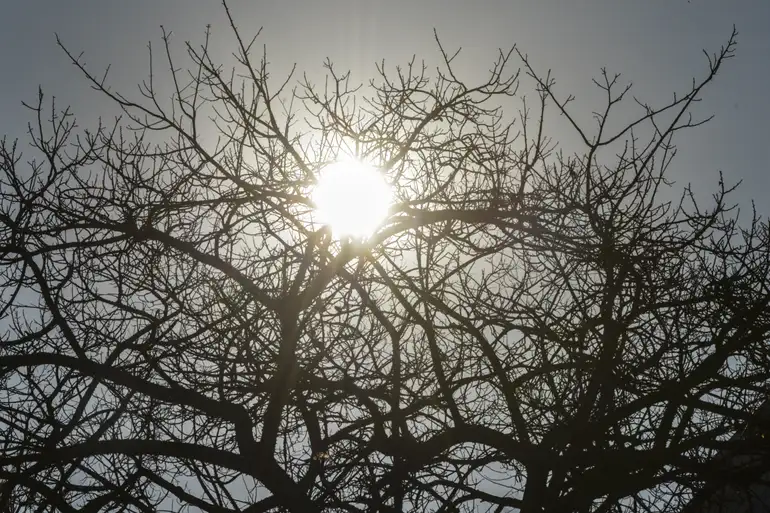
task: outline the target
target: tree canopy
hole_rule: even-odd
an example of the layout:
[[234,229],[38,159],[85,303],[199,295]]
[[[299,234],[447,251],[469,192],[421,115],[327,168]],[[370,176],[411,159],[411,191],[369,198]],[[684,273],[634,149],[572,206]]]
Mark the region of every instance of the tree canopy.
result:
[[[731,439],[770,391],[770,246],[768,222],[755,215],[739,219],[728,197],[734,187],[720,180],[708,205],[670,182],[676,132],[704,123],[689,112],[733,52],[737,33],[706,62],[703,76],[664,106],[637,101],[617,75],[603,70],[594,83],[607,97],[589,126],[572,115],[572,101],[519,50],[501,51],[488,76],[468,84],[455,73],[455,55],[436,38],[441,65],[434,70],[415,60],[393,70],[382,64],[371,82],[359,87],[327,61],[325,82],[303,76],[271,77],[266,59],[228,13],[238,62],[232,72],[212,57],[207,44],[188,44],[185,65],[172,58],[170,38],[151,51],[152,71],[136,96],[121,91],[61,45],[95,90],[123,110],[120,118],[81,130],[69,109],[60,110],[41,93],[31,108],[28,147],[5,138],[0,149],[0,510],[13,511],[399,512],[403,511],[586,512],[677,511],[708,482],[745,479],[717,463],[720,450],[742,450],[758,441]],[[368,239],[338,240],[312,220],[310,192],[321,169],[346,153],[375,164],[393,187],[394,199],[386,221]],[[553,139],[555,131],[576,133],[583,150],[567,154]],[[621,127],[607,120],[621,105],[638,109]]]

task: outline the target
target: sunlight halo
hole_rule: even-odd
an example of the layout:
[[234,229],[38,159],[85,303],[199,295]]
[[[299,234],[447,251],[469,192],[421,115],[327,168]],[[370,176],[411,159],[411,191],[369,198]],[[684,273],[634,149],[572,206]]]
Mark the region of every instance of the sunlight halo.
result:
[[365,239],[373,234],[386,218],[391,204],[392,195],[391,190],[380,171],[370,164],[352,158],[338,161],[326,167],[320,172],[318,181],[310,197],[315,207],[315,220],[331,228],[333,236],[338,238],[349,237]]

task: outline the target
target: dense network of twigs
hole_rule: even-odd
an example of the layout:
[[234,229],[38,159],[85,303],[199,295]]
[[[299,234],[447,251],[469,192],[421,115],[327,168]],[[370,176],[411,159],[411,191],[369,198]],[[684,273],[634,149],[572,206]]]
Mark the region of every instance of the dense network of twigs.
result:
[[[756,217],[738,225],[722,182],[708,207],[699,206],[687,189],[678,201],[665,177],[675,153],[672,135],[700,123],[687,113],[734,50],[735,36],[709,60],[706,76],[669,104],[656,108],[637,101],[639,117],[612,131],[607,119],[617,105],[635,102],[616,77],[604,72],[596,82],[608,98],[593,127],[580,126],[549,75],[540,75],[519,51],[503,52],[481,84],[468,86],[455,75],[454,56],[439,44],[442,65],[434,72],[414,62],[389,72],[384,65],[368,87],[355,88],[329,64],[321,87],[308,78],[275,81],[230,17],[238,62],[233,74],[213,60],[206,44],[187,46],[189,65],[174,63],[166,35],[152,72],[137,100],[122,95],[68,52],[93,87],[123,109],[122,118],[89,131],[78,129],[69,111],[48,108],[41,92],[23,158],[21,144],[4,140],[0,155],[0,510],[17,512],[180,511],[400,512],[405,511],[587,512],[676,511],[705,483],[729,476],[711,461],[728,440],[770,391],[769,225]],[[343,148],[381,167],[397,192],[392,212],[379,231],[366,241],[337,241],[310,220],[309,190],[318,171]],[[559,131],[580,136],[585,150],[566,156],[548,136],[550,111],[558,115]]]

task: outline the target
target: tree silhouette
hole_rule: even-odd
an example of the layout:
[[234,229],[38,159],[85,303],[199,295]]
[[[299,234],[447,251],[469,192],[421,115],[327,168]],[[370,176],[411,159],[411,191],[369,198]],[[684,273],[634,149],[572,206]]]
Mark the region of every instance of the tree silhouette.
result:
[[[769,225],[755,216],[741,226],[727,199],[732,188],[722,182],[707,209],[687,190],[675,201],[666,175],[676,152],[671,139],[677,131],[699,125],[689,110],[734,51],[735,31],[691,90],[656,108],[630,98],[629,88],[605,70],[595,82],[607,98],[592,127],[578,122],[550,74],[540,74],[520,51],[501,52],[488,77],[474,86],[456,77],[453,58],[436,39],[443,63],[434,73],[415,61],[389,71],[383,63],[368,87],[357,88],[328,61],[326,82],[270,78],[266,57],[257,55],[228,12],[238,61],[232,74],[214,60],[207,46],[187,44],[188,65],[179,67],[164,30],[162,52],[149,51],[153,66],[168,69],[162,78],[153,71],[132,100],[62,47],[95,89],[122,109],[122,117],[91,130],[79,130],[69,109],[57,110],[40,92],[29,131],[32,158],[16,142],[2,141],[1,250],[0,510],[17,512],[178,511],[504,512],[677,511],[716,473],[717,452],[742,442],[729,439],[769,392]],[[393,209],[383,226],[366,241],[333,241],[327,228],[312,225],[309,191],[319,170],[345,150],[379,165],[396,190]],[[566,156],[548,136],[552,125],[578,134],[584,150]],[[639,108],[639,115],[614,130],[607,118],[621,104]]]

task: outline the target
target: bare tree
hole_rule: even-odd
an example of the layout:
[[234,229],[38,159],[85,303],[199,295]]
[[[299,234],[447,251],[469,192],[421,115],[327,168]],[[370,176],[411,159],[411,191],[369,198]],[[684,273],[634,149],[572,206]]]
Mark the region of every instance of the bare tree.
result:
[[[153,70],[134,100],[66,52],[95,89],[123,109],[121,118],[81,132],[69,110],[60,111],[40,93],[29,129],[32,158],[4,139],[0,156],[0,268],[2,272],[0,364],[0,510],[17,512],[178,511],[504,512],[678,511],[708,479],[736,479],[716,464],[719,450],[747,443],[729,439],[770,391],[769,226],[755,215],[741,226],[726,197],[733,188],[722,183],[706,208],[687,190],[674,202],[666,176],[675,154],[674,133],[703,123],[688,112],[734,50],[735,31],[690,90],[657,108],[638,101],[639,116],[613,131],[607,121],[619,104],[635,105],[619,77],[603,71],[596,83],[608,100],[592,126],[580,124],[549,73],[541,75],[519,51],[501,52],[488,77],[474,86],[454,74],[454,54],[437,45],[443,62],[435,72],[414,61],[389,72],[383,64],[369,86],[356,88],[328,62],[328,78],[319,86],[308,78],[275,80],[230,16],[238,63],[232,73],[213,60],[206,43],[186,46],[189,63],[179,67],[165,31],[160,53],[150,48]],[[309,221],[313,206],[307,195],[321,168],[347,150],[380,166],[397,195],[387,221],[366,241],[340,241]],[[566,156],[549,137],[551,114],[581,137],[585,150]],[[158,92],[171,86],[170,100]]]

